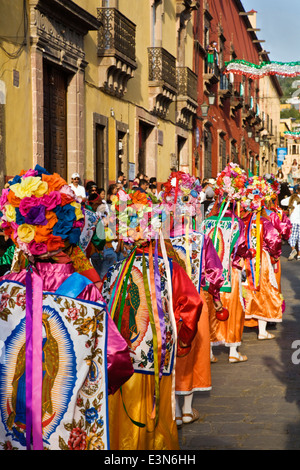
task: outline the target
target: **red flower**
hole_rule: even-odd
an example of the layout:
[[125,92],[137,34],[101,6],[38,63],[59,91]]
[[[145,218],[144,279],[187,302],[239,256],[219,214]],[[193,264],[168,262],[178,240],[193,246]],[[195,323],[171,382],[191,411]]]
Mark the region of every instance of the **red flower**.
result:
[[86,448],[86,439],[87,435],[85,431],[78,427],[76,427],[71,431],[70,436],[68,442],[68,446],[70,450],[85,450]]

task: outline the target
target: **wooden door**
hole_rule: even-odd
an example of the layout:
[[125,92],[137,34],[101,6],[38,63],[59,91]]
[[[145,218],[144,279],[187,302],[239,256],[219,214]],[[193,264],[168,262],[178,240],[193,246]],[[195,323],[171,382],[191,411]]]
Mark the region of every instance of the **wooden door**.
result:
[[51,173],[56,172],[67,181],[67,91],[67,75],[61,70],[45,63],[44,66],[44,168]]
[[107,185],[105,171],[106,170],[105,165],[105,150],[104,137],[105,127],[97,124],[96,129],[96,181],[98,188],[102,188],[107,189]]

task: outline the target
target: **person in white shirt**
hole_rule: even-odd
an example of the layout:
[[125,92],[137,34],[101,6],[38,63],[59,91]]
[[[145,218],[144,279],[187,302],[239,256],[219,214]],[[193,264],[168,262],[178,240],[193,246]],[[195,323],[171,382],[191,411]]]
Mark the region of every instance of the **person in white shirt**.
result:
[[292,250],[289,256],[288,260],[293,260],[297,254],[297,260],[300,260],[300,184],[296,184],[293,189],[294,193],[289,197],[282,199],[281,205],[289,208],[289,217],[292,224],[292,232],[289,241],[290,247],[291,245]]
[[77,173],[73,173],[71,177],[71,184],[69,185],[74,192],[78,201],[82,203],[86,201],[87,198],[86,193],[84,186],[80,185],[80,175]]

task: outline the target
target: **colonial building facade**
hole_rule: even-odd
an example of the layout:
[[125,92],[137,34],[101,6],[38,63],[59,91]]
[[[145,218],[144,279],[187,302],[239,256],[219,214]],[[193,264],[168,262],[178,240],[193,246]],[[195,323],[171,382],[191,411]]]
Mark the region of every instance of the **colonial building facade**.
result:
[[[262,131],[260,82],[223,75],[225,61],[234,58],[243,58],[257,63],[264,54],[261,45],[240,0],[230,0],[225,4],[220,0],[73,0],[14,0],[2,0],[0,20],[1,39],[0,60],[0,185],[22,169],[28,169],[39,163],[50,171],[60,173],[68,182],[73,171],[79,172],[83,182],[94,179],[100,187],[107,187],[110,182],[115,182],[119,171],[123,171],[130,181],[139,171],[164,183],[172,168],[187,171],[201,177],[214,177],[228,161],[235,161],[254,172],[254,164],[260,153],[260,145],[255,139]],[[214,39],[217,45],[212,67],[208,71],[207,46]],[[207,113],[203,107],[212,97],[214,101]],[[275,95],[280,90],[275,85]]]
[[[259,64],[261,60],[268,60],[267,52],[262,48],[261,42],[258,38],[255,20],[256,11],[246,12],[240,0],[231,0],[227,2],[220,0],[204,0],[195,15],[194,27],[195,43],[195,68],[198,78],[198,108],[195,126],[194,172],[205,177],[216,176],[229,161],[236,162],[252,173],[260,174],[267,169],[276,170],[270,157],[268,168],[261,163],[268,158],[263,159],[260,142],[263,134],[265,147],[275,143],[274,129],[279,130],[280,118],[280,102],[281,90],[275,77],[266,77],[263,81],[237,75],[228,75],[224,74],[226,62],[235,59],[243,59],[253,63]],[[208,48],[213,41],[215,49],[212,66],[208,58]],[[272,131],[269,123],[273,122]],[[274,138],[270,144],[270,137]]]

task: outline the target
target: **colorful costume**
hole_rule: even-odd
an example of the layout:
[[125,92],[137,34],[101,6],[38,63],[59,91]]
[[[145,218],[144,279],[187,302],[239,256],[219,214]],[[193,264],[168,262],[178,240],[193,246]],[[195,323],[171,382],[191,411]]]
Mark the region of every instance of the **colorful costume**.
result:
[[178,449],[178,440],[175,416],[174,390],[177,336],[178,329],[178,340],[190,345],[197,331],[197,324],[201,313],[202,303],[198,293],[185,272],[179,265],[168,258],[162,238],[160,246],[152,250],[152,243],[142,251],[134,250],[127,260],[112,267],[104,280],[103,295],[109,306],[109,310],[121,333],[128,343],[135,372],[129,381],[113,396],[109,398],[110,434],[111,448],[125,450],[171,450]]
[[[211,378],[210,355],[210,336],[209,313],[203,289],[208,282],[209,286],[208,289],[214,299],[220,299],[220,288],[224,282],[222,274],[222,264],[212,243],[210,238],[201,233],[191,232],[186,240],[186,235],[173,237],[170,240],[176,254],[198,291],[203,302],[202,314],[198,323],[198,328],[197,333],[192,343],[191,351],[186,356],[177,358],[176,367],[176,395],[184,395],[200,391],[206,391],[212,388]],[[190,260],[186,259],[189,255]]]
[[[0,204],[3,215],[1,221],[5,234],[11,237],[16,245],[11,273],[1,278],[0,296],[0,442],[3,449],[66,450],[76,450],[109,449],[108,410],[108,393],[114,393],[132,375],[133,371],[127,346],[107,313],[107,307],[96,284],[99,279],[93,273],[83,254],[76,271],[71,260],[79,240],[84,220],[84,214],[67,184],[58,174],[51,175],[38,166],[34,169],[16,176],[8,189],[2,192]],[[66,249],[70,256],[61,250]]]
[[279,286],[274,271],[274,261],[277,262],[281,254],[281,238],[279,233],[269,219],[256,214],[249,214],[245,220],[247,239],[248,246],[255,249],[259,254],[245,264],[247,279],[244,285],[245,309],[245,317],[249,326],[248,321],[253,319],[258,320],[263,320],[267,322],[282,322],[282,310],[283,300]]
[[[203,302],[202,313],[198,324],[197,333],[193,341],[189,353],[184,349],[179,351],[176,363],[176,422],[179,427],[183,423],[195,421],[199,416],[198,411],[192,408],[193,395],[195,391],[211,390],[210,346],[209,317],[207,305],[202,290],[206,277],[210,284],[210,288],[215,298],[219,298],[219,286],[223,283],[221,263],[209,238],[196,230],[201,222],[201,187],[198,180],[194,177],[182,172],[173,172],[164,185],[165,189],[162,195],[162,204],[166,213],[170,215],[170,256],[181,264],[196,288]],[[182,395],[184,396],[182,408],[179,400]]]
[[222,263],[223,269],[224,283],[220,290],[222,304],[229,312],[229,318],[225,321],[221,322],[216,319],[215,310],[212,302],[212,298],[206,285],[206,299],[209,306],[210,314],[210,324],[211,342],[212,346],[223,344],[230,348],[236,348],[241,345],[244,326],[244,306],[241,291],[241,273],[242,269],[241,260],[250,256],[245,243],[244,228],[243,222],[231,211],[227,211],[221,219],[217,216],[213,216],[209,217],[203,221],[203,230],[212,240]]
[[[244,226],[240,218],[234,212],[239,212],[241,199],[244,194],[247,181],[247,174],[237,164],[231,163],[217,177],[215,193],[216,201],[210,216],[204,219],[201,230],[211,238],[221,261],[223,268],[224,283],[220,290],[223,307],[228,310],[229,316],[227,320],[221,322],[216,319],[216,315],[211,296],[206,292],[207,301],[210,313],[211,345],[225,344],[229,349],[229,362],[238,362],[247,360],[247,356],[243,356],[236,350],[241,344],[244,325],[244,306],[241,291],[241,260],[251,255],[245,244]],[[216,359],[212,355],[212,360]]]

